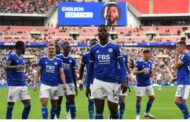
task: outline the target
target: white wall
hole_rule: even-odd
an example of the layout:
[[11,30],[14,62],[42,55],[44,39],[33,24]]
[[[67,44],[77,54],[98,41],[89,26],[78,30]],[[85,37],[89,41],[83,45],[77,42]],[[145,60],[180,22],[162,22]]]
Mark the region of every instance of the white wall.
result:
[[128,10],[127,13],[127,25],[130,26],[130,25],[135,26],[139,26],[140,24],[140,20],[134,16],[131,12],[131,11]]
[[57,15],[58,17],[58,9],[56,7],[56,9],[50,17],[45,20],[45,26],[48,27],[48,23],[49,23],[49,27],[51,27],[52,24],[54,28],[55,26],[56,28],[56,26],[58,22]]

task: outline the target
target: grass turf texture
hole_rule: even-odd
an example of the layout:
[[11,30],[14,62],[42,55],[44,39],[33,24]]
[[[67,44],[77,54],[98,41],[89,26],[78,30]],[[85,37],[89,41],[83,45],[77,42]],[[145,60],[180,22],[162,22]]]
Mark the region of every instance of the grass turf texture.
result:
[[[156,98],[151,109],[151,114],[155,115],[156,119],[183,119],[182,114],[181,112],[174,103],[174,97],[176,89],[176,87],[171,87],[165,86],[164,88],[163,86],[161,91],[159,91],[157,87],[154,87]],[[77,112],[76,113],[77,119],[88,119],[88,105],[87,100],[85,96],[85,90],[81,91],[78,91],[78,95],[75,100],[76,102],[76,108]],[[39,96],[38,92],[33,92],[32,88],[29,88],[31,96],[31,113],[30,111],[29,119],[40,119],[42,118],[41,113],[41,105],[39,100]],[[124,119],[135,119],[136,114],[135,116],[136,107],[135,109],[136,104],[135,97],[135,92],[133,87],[132,86],[131,91],[127,96],[126,99],[126,108],[125,112]],[[0,119],[4,119],[6,115],[6,106],[7,108],[6,99],[6,92],[7,92],[6,88],[0,88]],[[23,106],[21,102],[17,102],[14,107],[12,119],[20,119],[22,114]],[[144,119],[143,115],[146,108],[147,97],[144,97],[141,103],[141,118]],[[61,119],[65,119],[65,99],[64,99],[62,104]],[[104,114],[104,118],[107,119],[109,115],[109,110],[108,112],[107,104],[105,104]],[[50,101],[49,104],[48,110],[50,113]],[[189,107],[190,105],[190,101],[188,100],[187,101]]]

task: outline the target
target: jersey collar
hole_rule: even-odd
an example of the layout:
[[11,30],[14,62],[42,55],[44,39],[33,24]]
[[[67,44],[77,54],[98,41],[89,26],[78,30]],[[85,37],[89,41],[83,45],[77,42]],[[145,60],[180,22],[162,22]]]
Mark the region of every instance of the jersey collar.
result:
[[105,47],[111,42],[109,42],[105,45],[104,46],[99,43],[99,44],[101,47]]

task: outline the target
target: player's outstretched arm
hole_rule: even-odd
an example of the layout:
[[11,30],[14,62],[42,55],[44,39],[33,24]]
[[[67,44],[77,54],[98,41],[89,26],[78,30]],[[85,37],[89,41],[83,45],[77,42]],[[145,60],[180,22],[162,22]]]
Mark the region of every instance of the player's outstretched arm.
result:
[[34,80],[34,86],[33,91],[35,91],[36,93],[37,89],[37,84],[38,84],[41,72],[41,67],[39,66],[38,65],[37,70]]
[[63,89],[66,90],[66,80],[64,72],[64,69],[62,68],[60,68],[60,76],[63,83]]

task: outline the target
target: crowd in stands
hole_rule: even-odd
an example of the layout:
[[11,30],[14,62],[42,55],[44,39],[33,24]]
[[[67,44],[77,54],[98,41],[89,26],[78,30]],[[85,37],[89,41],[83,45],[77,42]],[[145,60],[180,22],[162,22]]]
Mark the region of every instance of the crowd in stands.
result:
[[[0,26],[0,42],[12,42],[20,40],[27,42],[49,42],[57,40],[61,42],[67,41],[72,42],[87,42],[91,39],[97,37],[97,27],[55,27],[57,28],[49,27],[36,27],[16,26]],[[189,26],[146,26],[134,27],[130,26],[128,27],[114,27],[110,28],[110,34],[112,34],[111,39],[120,42],[128,42],[132,43],[141,42],[175,42],[179,41],[181,37],[190,37],[187,33],[190,28]]]
[[[161,79],[162,83],[166,84],[172,81],[176,76],[176,71],[174,67],[174,54],[175,50],[174,49],[160,48],[147,48],[151,50],[152,50],[152,56],[151,60],[153,61],[153,71],[154,71],[156,75],[152,78],[152,82],[156,84],[159,79],[160,81]],[[32,84],[34,80],[34,76],[36,72],[36,65],[39,58],[47,54],[47,53],[45,50],[45,48],[27,48],[25,55],[32,55],[37,58],[30,59],[32,58],[26,58],[26,65],[27,63],[26,72],[26,76],[27,82],[28,84]],[[123,47],[122,49],[123,53],[128,55],[128,63],[131,69],[135,67],[134,66],[135,61],[140,59],[142,55],[142,51],[146,48],[133,48]],[[89,49],[85,47],[72,47],[71,54],[73,56],[77,59],[77,69],[78,71],[81,61],[81,56]],[[5,65],[6,55],[8,53],[12,51],[9,49],[1,49],[0,54],[0,64],[2,67],[4,63]],[[5,84],[6,82],[6,78],[5,71],[4,71],[1,66],[0,71],[0,84]],[[135,76],[132,75],[132,81],[129,81],[133,84],[135,84]]]
[[28,14],[44,14],[48,12],[50,7],[49,2],[48,0],[0,0],[0,13],[11,13]]

